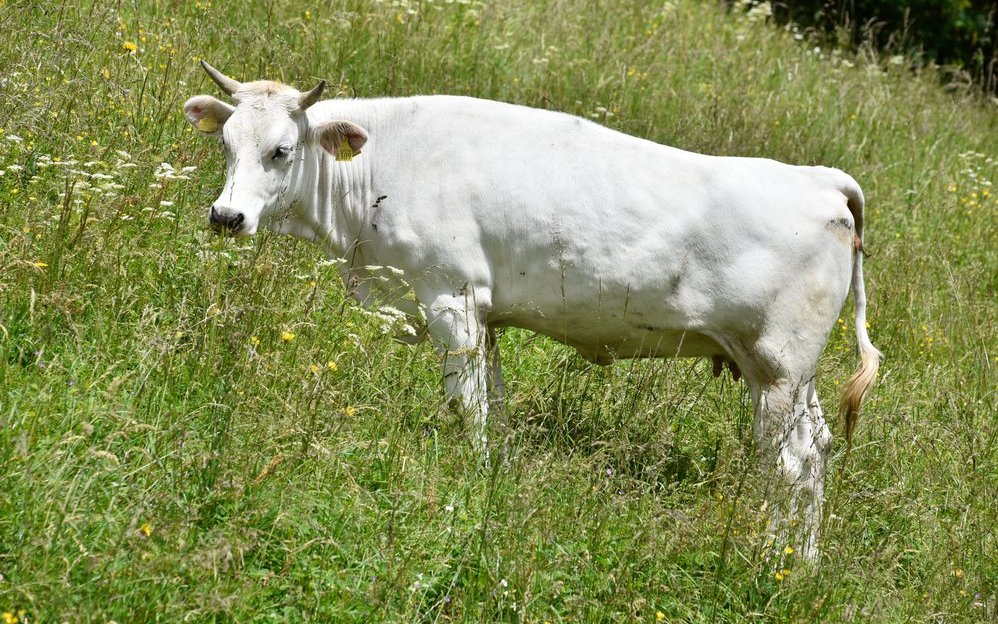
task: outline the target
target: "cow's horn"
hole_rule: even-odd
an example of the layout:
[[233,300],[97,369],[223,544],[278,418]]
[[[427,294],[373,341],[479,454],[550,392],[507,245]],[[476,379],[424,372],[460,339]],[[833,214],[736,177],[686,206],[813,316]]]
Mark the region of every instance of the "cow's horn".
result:
[[224,75],[205,61],[201,59],[201,65],[214,82],[227,94],[231,96],[235,94],[241,87],[241,83]]
[[326,84],[326,80],[321,80],[316,87],[300,95],[299,100],[300,107],[303,111],[317,102],[321,96]]

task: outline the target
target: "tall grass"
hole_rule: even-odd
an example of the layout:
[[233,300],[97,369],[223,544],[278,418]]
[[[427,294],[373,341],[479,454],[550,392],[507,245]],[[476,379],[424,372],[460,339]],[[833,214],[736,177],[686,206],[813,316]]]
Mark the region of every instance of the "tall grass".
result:
[[[374,621],[967,622],[998,619],[996,343],[998,116],[995,104],[939,89],[932,69],[916,75],[873,57],[838,54],[712,3],[575,0],[481,2],[171,2],[137,3],[0,3],[0,526],[0,610],[9,621]],[[457,420],[442,410],[437,358],[429,347],[398,346],[375,319],[346,300],[335,272],[310,245],[265,235],[246,243],[219,239],[205,231],[205,213],[223,178],[221,150],[190,132],[178,108],[189,95],[215,91],[196,66],[202,56],[237,79],[277,78],[305,88],[326,77],[339,97],[454,92],[573,112],[633,134],[692,150],[838,166],[862,182],[868,202],[867,277],[873,340],[888,355],[846,465],[839,444],[831,460],[822,564],[810,568],[762,559],[763,499],[751,444],[751,406],[743,384],[711,377],[709,364],[695,361],[626,362],[595,368],[552,341],[511,330],[503,338],[511,421],[509,462],[481,470]],[[819,390],[828,406],[857,361],[846,310],[820,364]]]

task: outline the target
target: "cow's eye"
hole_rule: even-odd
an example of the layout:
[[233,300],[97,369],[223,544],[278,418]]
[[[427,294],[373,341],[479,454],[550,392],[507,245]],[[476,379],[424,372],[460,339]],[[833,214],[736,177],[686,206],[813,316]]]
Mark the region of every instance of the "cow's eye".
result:
[[281,146],[276,148],[272,156],[272,160],[282,159],[287,157],[291,152],[291,148],[287,146]]

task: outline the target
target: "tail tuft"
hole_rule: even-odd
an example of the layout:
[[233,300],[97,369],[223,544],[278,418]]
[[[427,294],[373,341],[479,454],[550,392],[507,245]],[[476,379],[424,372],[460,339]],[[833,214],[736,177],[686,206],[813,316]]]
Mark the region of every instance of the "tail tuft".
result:
[[861,349],[861,365],[846,383],[841,400],[840,409],[844,416],[846,445],[851,447],[853,434],[858,420],[861,404],[876,378],[882,354],[868,343],[870,349]]

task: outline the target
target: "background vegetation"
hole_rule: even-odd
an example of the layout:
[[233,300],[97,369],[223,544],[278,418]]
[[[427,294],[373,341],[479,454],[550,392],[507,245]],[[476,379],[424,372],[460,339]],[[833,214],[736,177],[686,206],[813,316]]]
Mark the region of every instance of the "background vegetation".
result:
[[[899,66],[824,50],[772,27],[762,12],[728,13],[715,3],[578,0],[247,2],[149,0],[137,3],[0,3],[0,392],[0,612],[6,622],[309,621],[974,622],[998,619],[996,345],[998,110],[980,99],[943,93],[931,68],[916,76]],[[640,136],[692,150],[839,166],[859,179],[868,197],[867,279],[873,340],[888,355],[846,464],[839,441],[832,457],[821,566],[762,560],[762,489],[751,446],[751,406],[743,384],[711,378],[709,362],[630,362],[595,368],[552,342],[512,330],[503,337],[511,416],[509,461],[481,471],[456,420],[440,413],[438,361],[430,348],[398,346],[382,330],[382,321],[345,301],[334,271],[312,246],[268,235],[235,244],[206,232],[205,213],[223,178],[219,146],[192,135],[179,110],[187,96],[215,90],[196,64],[202,56],[238,79],[273,77],[304,87],[327,77],[331,95],[371,96],[437,92],[469,94],[572,112]],[[827,406],[857,362],[847,309],[821,361],[819,385]]]
[[[998,85],[998,5],[992,0],[795,0],[775,3],[774,10],[778,19],[817,29],[832,36],[844,35],[851,45],[872,44],[876,49],[912,57],[907,63],[921,64],[926,61],[960,67],[987,92],[995,93]],[[960,84],[950,76],[950,84]]]

